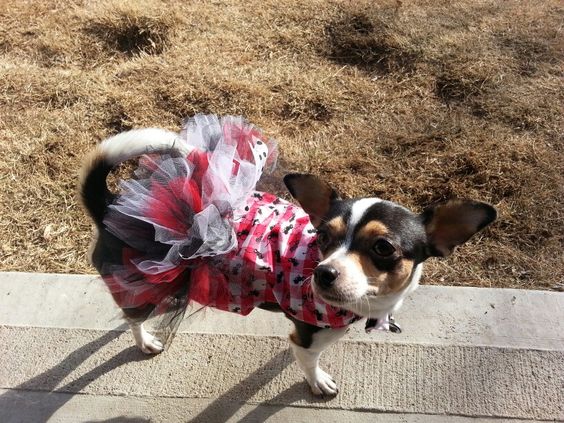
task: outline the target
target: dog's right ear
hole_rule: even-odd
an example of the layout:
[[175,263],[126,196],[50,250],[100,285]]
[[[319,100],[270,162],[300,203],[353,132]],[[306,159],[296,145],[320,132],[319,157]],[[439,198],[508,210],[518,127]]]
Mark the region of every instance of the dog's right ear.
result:
[[497,213],[494,207],[486,203],[479,202],[468,200],[452,200],[427,209],[421,215],[427,235],[428,250],[430,256],[446,257],[454,251],[455,247],[461,245],[469,239],[476,233],[494,221],[497,217]]
[[316,176],[309,174],[289,174],[284,177],[284,182],[290,193],[295,198],[310,217],[311,222],[314,227],[318,227],[329,210],[332,202],[339,198],[337,193],[331,187]]

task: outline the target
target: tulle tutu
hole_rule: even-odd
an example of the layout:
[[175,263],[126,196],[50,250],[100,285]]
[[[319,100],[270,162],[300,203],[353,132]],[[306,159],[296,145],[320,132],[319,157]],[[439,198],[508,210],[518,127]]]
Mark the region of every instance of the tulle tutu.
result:
[[193,149],[185,158],[168,155],[143,155],[133,179],[121,183],[121,193],[109,208],[104,222],[109,231],[129,246],[123,250],[123,263],[114,264],[104,272],[107,285],[121,307],[142,307],[150,304],[156,306],[154,313],[173,316],[165,325],[175,326],[187,304],[193,301],[203,305],[244,314],[263,303],[278,303],[284,311],[300,320],[323,327],[345,326],[359,318],[352,313],[332,307],[313,297],[310,284],[311,274],[319,259],[315,241],[315,232],[306,213],[300,208],[273,195],[256,192],[255,188],[263,172],[274,169],[277,156],[276,144],[262,135],[260,130],[239,117],[221,117],[199,115],[185,122],[181,135]]
[[[105,223],[112,233],[138,250],[149,251],[154,242],[170,246],[164,257],[156,258],[152,256],[136,259],[136,267],[145,274],[158,275],[176,268],[182,261],[224,254],[235,249],[237,242],[232,222],[233,211],[241,207],[256,185],[265,167],[273,169],[276,159],[276,144],[264,137],[259,130],[241,118],[208,116],[199,115],[187,121],[180,135],[195,149],[186,157],[159,156],[155,157],[146,156],[142,159],[135,179],[123,182],[121,186],[122,192],[115,204],[111,205]],[[154,237],[144,238],[131,223],[132,219],[148,223],[155,229]]]
[[185,121],[180,135],[193,149],[186,158],[167,155],[148,155],[142,157],[133,179],[120,182],[121,192],[114,204],[110,205],[104,222],[108,230],[132,248],[124,250],[123,266],[115,265],[105,273],[113,276],[109,286],[122,307],[140,307],[149,302],[158,302],[168,294],[164,288],[150,285],[176,282],[180,275],[201,264],[203,258],[225,254],[236,249],[237,241],[233,223],[233,211],[242,207],[263,173],[274,169],[277,157],[276,143],[262,135],[261,131],[240,117],[207,115],[197,115]]

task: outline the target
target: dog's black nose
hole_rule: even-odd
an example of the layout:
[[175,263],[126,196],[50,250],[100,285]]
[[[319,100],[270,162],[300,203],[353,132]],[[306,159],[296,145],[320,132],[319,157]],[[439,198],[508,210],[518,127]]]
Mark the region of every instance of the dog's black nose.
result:
[[314,273],[314,277],[317,284],[324,288],[330,288],[339,275],[339,272],[334,267],[326,265],[320,265],[315,269]]

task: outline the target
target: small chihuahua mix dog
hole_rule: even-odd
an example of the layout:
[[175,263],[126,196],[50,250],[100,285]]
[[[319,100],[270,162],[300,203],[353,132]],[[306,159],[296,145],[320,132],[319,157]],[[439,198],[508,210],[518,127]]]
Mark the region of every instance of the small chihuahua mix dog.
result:
[[[424,261],[431,257],[444,257],[495,220],[497,211],[489,204],[467,200],[454,200],[429,208],[419,215],[398,204],[378,198],[343,199],[326,182],[311,174],[288,174],[283,181],[299,207],[267,193],[254,192],[249,198],[236,223],[238,246],[225,262],[218,265],[233,288],[228,301],[221,305],[219,301],[205,304],[221,309],[246,314],[254,307],[284,313],[296,326],[289,339],[295,357],[314,395],[334,395],[339,391],[333,378],[319,367],[320,356],[325,349],[344,335],[348,325],[362,318],[368,318],[367,329],[398,329],[391,316],[401,305],[406,296],[417,288]],[[176,133],[159,129],[144,129],[125,132],[103,141],[88,158],[82,170],[80,192],[84,204],[96,226],[91,257],[92,262],[107,283],[113,280],[112,264],[123,264],[126,251],[130,251],[132,246],[115,236],[106,223],[108,208],[120,198],[107,189],[106,178],[112,169],[123,161],[146,154],[175,154],[181,158],[191,154],[195,148]],[[162,352],[163,344],[144,329],[142,323],[157,306],[149,301],[141,306],[129,307],[113,292],[115,301],[123,308],[137,344],[143,352],[150,354]],[[198,301],[198,284],[189,285],[191,277],[189,269],[175,277],[174,284],[186,288],[181,292]],[[252,269],[252,289],[245,290],[238,274],[244,267]],[[252,242],[268,244],[268,258],[257,247],[248,248],[251,236]],[[300,272],[295,271],[299,253],[302,261]]]

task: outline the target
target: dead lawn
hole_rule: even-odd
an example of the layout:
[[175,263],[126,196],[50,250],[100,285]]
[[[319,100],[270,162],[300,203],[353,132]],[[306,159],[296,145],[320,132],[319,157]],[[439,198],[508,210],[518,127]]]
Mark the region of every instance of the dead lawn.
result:
[[75,198],[76,177],[82,157],[95,143],[109,135],[135,127],[156,126],[178,129],[182,117],[199,112],[243,115],[279,141],[287,170],[319,173],[347,196],[376,195],[402,203],[415,210],[449,197],[470,197],[495,203],[501,215],[498,222],[448,260],[433,260],[427,267],[425,283],[530,288],[546,288],[563,281],[563,151],[562,147],[563,81],[562,65],[564,9],[559,1],[530,2],[496,1],[416,1],[394,2],[316,1],[286,2],[270,0],[194,2],[149,0],[144,2],[28,1],[11,0],[0,4],[0,137],[5,157],[0,163],[0,270],[92,273],[85,256],[91,227]]

